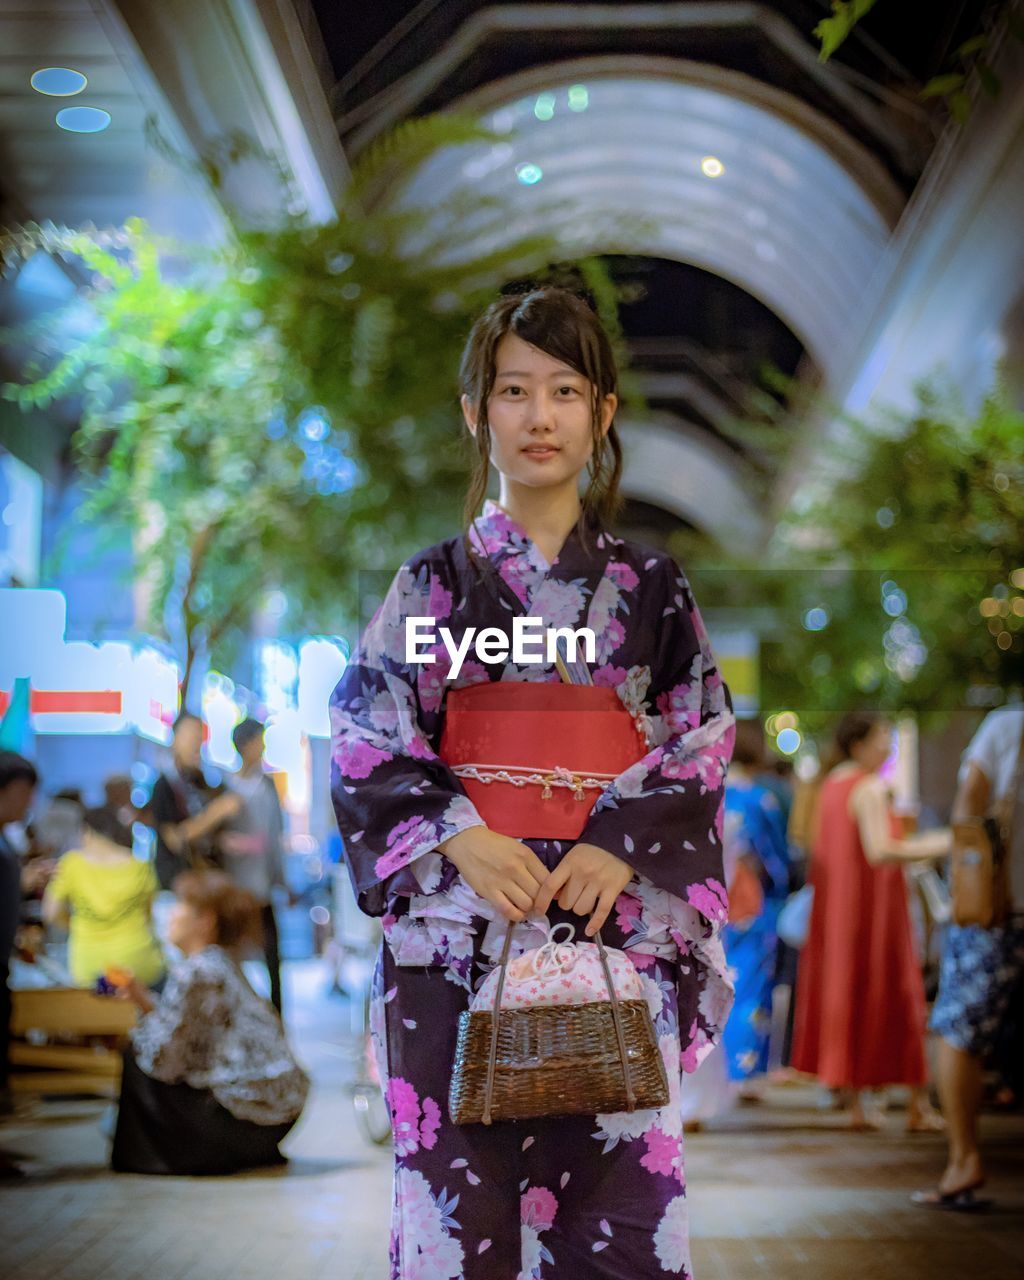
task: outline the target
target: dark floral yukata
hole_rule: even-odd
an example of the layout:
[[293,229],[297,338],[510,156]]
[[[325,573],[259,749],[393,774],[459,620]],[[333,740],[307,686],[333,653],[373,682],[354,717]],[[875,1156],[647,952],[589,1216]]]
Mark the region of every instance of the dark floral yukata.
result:
[[[730,704],[686,580],[669,557],[592,529],[585,545],[574,531],[551,565],[507,513],[490,501],[472,529],[477,565],[457,537],[419,554],[401,568],[332,697],[332,783],[335,808],[360,906],[383,919],[385,941],[375,979],[374,1025],[395,1135],[396,1166],[391,1254],[393,1280],[642,1280],[663,1275],[690,1277],[679,1087],[682,1071],[693,1071],[718,1038],[733,998],[718,934],[726,916],[721,849],[723,784],[735,730]],[[633,715],[646,716],[650,751],[603,791],[580,838],[629,862],[636,872],[602,931],[607,945],[626,949],[640,972],[671,1085],[670,1105],[654,1111],[455,1127],[447,1117],[447,1097],[458,1015],[497,957],[506,926],[436,849],[440,841],[483,822],[455,775],[438,759],[446,689],[491,680],[558,680],[553,667],[465,662],[456,681],[444,682],[449,656],[439,643],[434,665],[405,664],[405,617],[432,617],[459,637],[466,627],[498,626],[509,633],[513,614],[543,618],[549,626],[590,626],[598,637],[594,683],[614,688]],[[547,868],[554,868],[573,841],[526,840]],[[517,927],[512,953],[543,942],[540,921]],[[586,923],[552,904],[548,920]]]

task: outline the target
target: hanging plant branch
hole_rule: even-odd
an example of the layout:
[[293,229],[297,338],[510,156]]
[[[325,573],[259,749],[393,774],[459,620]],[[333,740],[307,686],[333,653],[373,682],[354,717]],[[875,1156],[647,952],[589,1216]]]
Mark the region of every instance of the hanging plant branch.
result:
[[[146,583],[152,631],[181,637],[188,700],[198,652],[224,646],[272,588],[286,591],[290,628],[342,632],[353,615],[356,576],[361,569],[393,568],[413,547],[439,540],[460,504],[464,473],[456,379],[459,357],[472,319],[522,267],[541,268],[560,257],[554,236],[502,237],[483,253],[449,262],[440,257],[446,244],[461,244],[498,219],[497,203],[464,194],[426,210],[404,208],[385,199],[392,176],[443,148],[493,136],[465,118],[440,115],[409,122],[357,160],[354,184],[334,222],[313,227],[296,214],[278,227],[237,228],[227,243],[206,249],[159,238],[136,219],[113,231],[26,225],[0,237],[0,257],[9,272],[40,251],[79,263],[89,283],[75,304],[75,336],[58,339],[71,314],[47,316],[48,328],[19,334],[36,368],[1,393],[27,410],[73,395],[81,406],[73,450],[87,487],[81,515],[94,525],[134,531],[137,575]],[[202,177],[223,185],[232,165],[256,152],[245,139],[231,138],[201,164]],[[615,297],[601,286],[603,266],[594,260],[581,268],[606,313]],[[372,218],[362,205],[373,196]]]
[[820,42],[819,60],[823,62],[828,60],[847,39],[858,22],[874,7],[876,0],[831,0],[832,16],[821,20],[812,32]]
[[[991,55],[1005,35],[1024,42],[1024,20],[1016,0],[1000,0],[982,8],[978,23],[982,29],[961,43],[953,52],[945,68],[927,80],[918,92],[922,101],[941,100],[954,121],[961,125],[969,119],[973,103],[972,85],[976,84],[990,98],[998,98],[1002,85],[991,64]],[[819,60],[824,62],[831,58],[849,37],[857,25],[875,6],[878,0],[831,0],[832,15],[820,21],[812,32],[819,42]]]

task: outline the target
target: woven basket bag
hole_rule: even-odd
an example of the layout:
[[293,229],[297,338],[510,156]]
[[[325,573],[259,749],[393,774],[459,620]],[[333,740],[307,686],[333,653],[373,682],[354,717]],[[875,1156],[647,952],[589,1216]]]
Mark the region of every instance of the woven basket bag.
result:
[[595,937],[609,994],[608,1001],[557,1006],[500,1009],[514,925],[510,925],[505,938],[493,1011],[465,1011],[461,1014],[448,1103],[451,1119],[457,1124],[628,1111],[665,1106],[670,1099],[666,1074],[647,1003],[639,999],[618,1000],[600,932]]

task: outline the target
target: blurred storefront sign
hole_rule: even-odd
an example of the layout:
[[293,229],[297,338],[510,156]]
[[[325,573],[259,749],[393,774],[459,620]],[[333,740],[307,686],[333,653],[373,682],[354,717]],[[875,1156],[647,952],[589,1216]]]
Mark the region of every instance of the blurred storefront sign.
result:
[[[62,737],[134,735],[162,746],[168,745],[179,705],[179,664],[147,640],[66,641],[67,601],[60,591],[0,588],[0,722],[18,690],[26,733]],[[225,770],[238,767],[231,734],[235,724],[252,713],[267,721],[267,762],[285,774],[287,803],[293,814],[308,811],[312,792],[310,739],[326,739],[330,732],[328,699],[346,663],[345,645],[336,637],[313,636],[294,644],[277,640],[261,643],[257,666],[260,688],[251,692],[215,670],[208,673],[203,683],[204,755],[210,764]]]
[[723,679],[729,688],[736,716],[742,719],[757,717],[760,708],[759,639],[755,632],[747,630],[715,632],[711,639],[712,649]]
[[0,447],[0,582],[15,582],[31,588],[37,581],[39,573],[43,484],[41,477],[34,470]]

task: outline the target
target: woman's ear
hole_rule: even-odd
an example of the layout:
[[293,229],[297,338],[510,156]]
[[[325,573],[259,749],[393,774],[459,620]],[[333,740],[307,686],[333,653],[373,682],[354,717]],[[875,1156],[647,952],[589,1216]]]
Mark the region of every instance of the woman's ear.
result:
[[475,405],[468,395],[464,394],[459,398],[465,422],[471,435],[475,438],[477,429],[477,414]]
[[601,427],[602,437],[606,436],[609,430],[618,406],[618,397],[613,393],[608,393],[604,398],[602,408],[602,425]]

